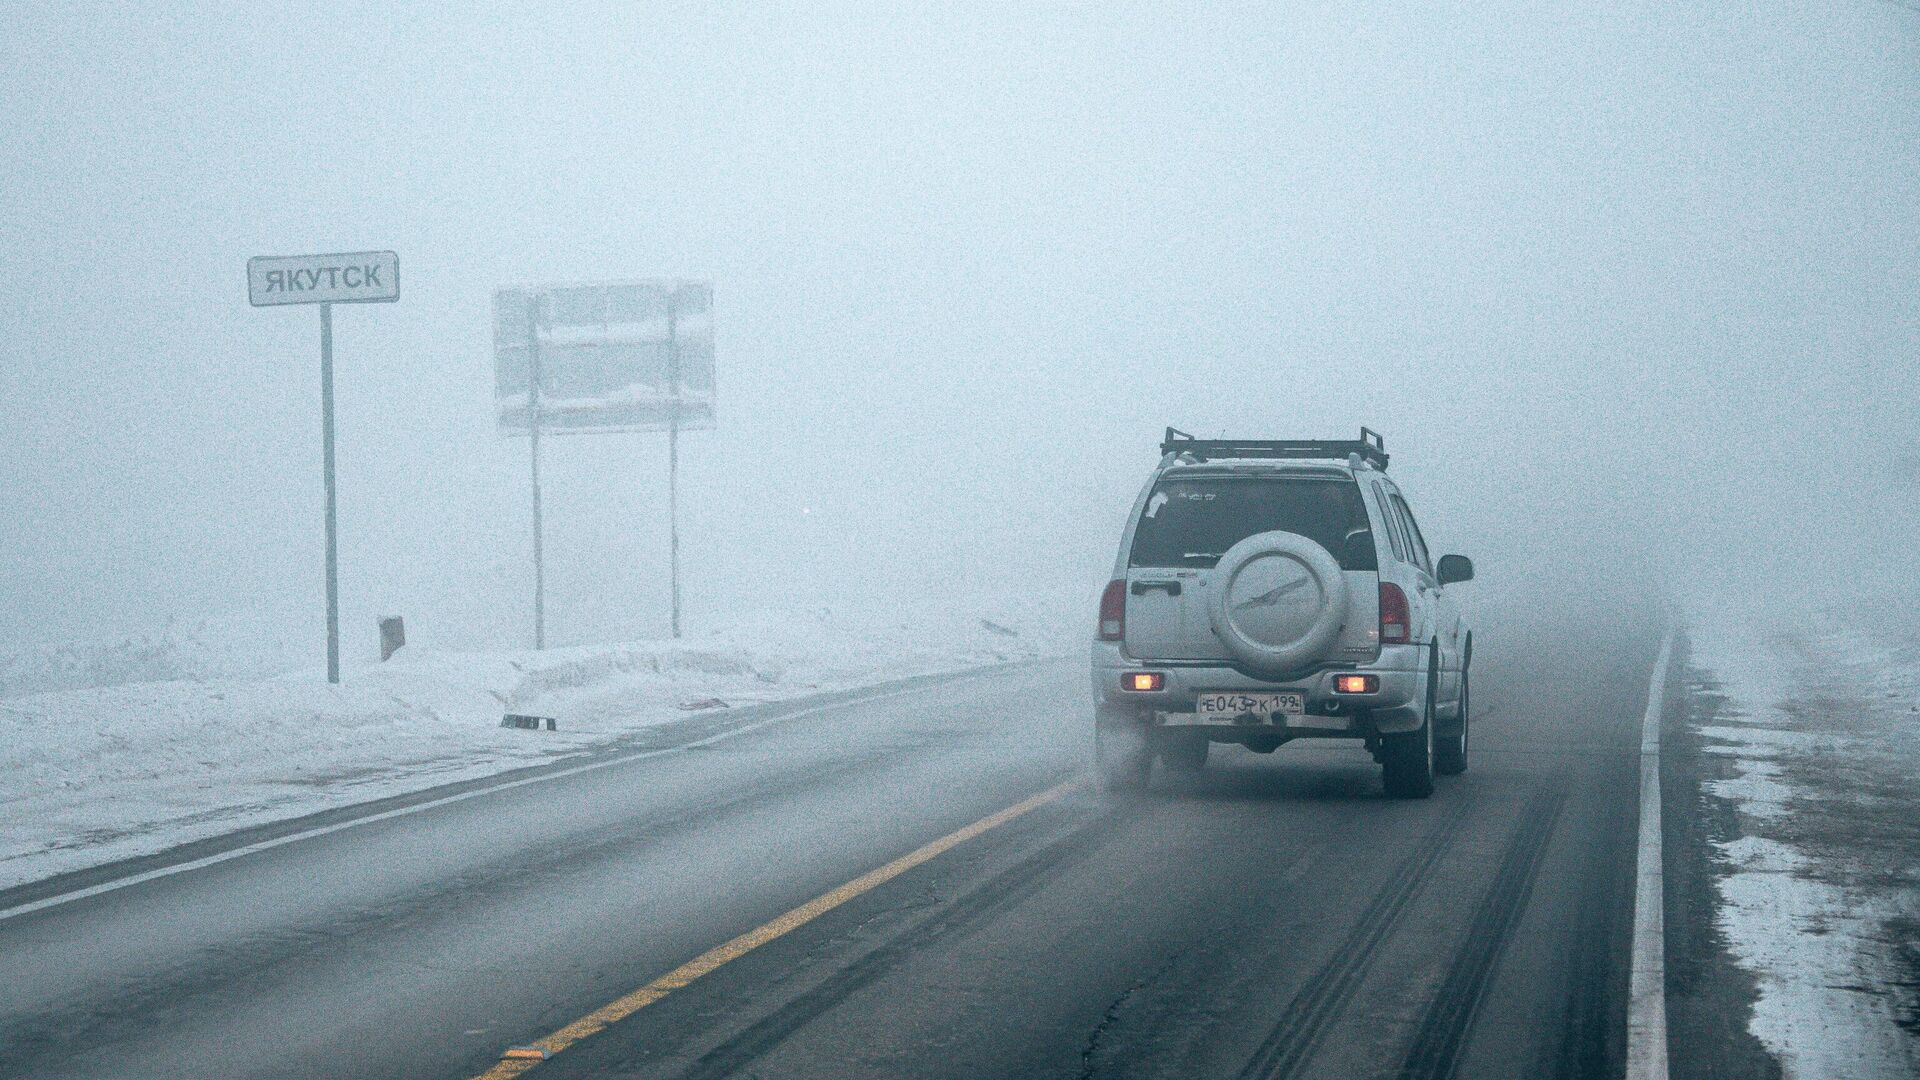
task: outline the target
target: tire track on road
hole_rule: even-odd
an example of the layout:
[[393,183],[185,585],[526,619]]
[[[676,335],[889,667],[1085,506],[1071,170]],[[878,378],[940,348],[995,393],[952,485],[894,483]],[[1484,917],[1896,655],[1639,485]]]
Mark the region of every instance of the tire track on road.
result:
[[1097,851],[1127,818],[1126,814],[1110,813],[1072,824],[1067,834],[1046,842],[1040,850],[981,883],[937,913],[852,961],[818,984],[700,1056],[681,1076],[703,1080],[739,1075],[747,1065],[861,989],[887,974],[908,958],[942,940],[964,934]]
[[[897,763],[887,750],[872,750],[812,772],[777,775],[735,790],[713,794],[670,813],[636,817],[611,830],[580,835],[534,850],[487,861],[441,879],[379,896],[376,901],[321,921],[310,918],[242,936],[177,965],[127,976],[109,992],[101,992],[83,1013],[56,1006],[0,1019],[0,1078],[16,1075],[10,1069],[25,1062],[54,1060],[90,1039],[111,1039],[126,1022],[245,981],[252,973],[324,956],[344,943],[371,936],[400,934],[423,913],[501,895],[619,851],[660,843],[688,829],[813,789],[827,781],[855,781]],[[489,975],[494,969],[476,965],[475,975]]]
[[1443,1080],[1453,1075],[1464,1042],[1491,980],[1497,962],[1527,906],[1535,876],[1571,791],[1568,777],[1549,777],[1544,787],[1530,799],[1521,814],[1521,824],[1502,859],[1493,883],[1468,924],[1464,945],[1451,964],[1439,990],[1424,1015],[1408,1055],[1398,1075],[1400,1080]]
[[1465,815],[1469,801],[1462,797],[1447,817],[1401,863],[1322,968],[1310,978],[1285,1009],[1284,1016],[1238,1074],[1241,1080],[1281,1080],[1295,1075],[1310,1058],[1328,1027],[1339,1015],[1356,992],[1379,947],[1400,920],[1410,902],[1457,834],[1455,827]]

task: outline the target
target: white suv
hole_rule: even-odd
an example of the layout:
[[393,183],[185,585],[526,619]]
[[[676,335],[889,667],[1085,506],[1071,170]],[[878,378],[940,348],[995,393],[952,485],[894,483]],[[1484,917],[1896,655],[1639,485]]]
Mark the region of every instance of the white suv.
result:
[[1451,554],[1434,563],[1403,495],[1385,473],[1388,459],[1381,436],[1363,427],[1359,441],[1200,440],[1168,428],[1161,462],[1136,502],[1103,597],[1092,655],[1096,764],[1109,789],[1143,788],[1156,756],[1171,770],[1198,770],[1214,742],[1235,742],[1265,754],[1301,737],[1361,739],[1373,754],[1390,796],[1426,797],[1436,776],[1466,769],[1472,636],[1448,587],[1473,578],[1471,560]]

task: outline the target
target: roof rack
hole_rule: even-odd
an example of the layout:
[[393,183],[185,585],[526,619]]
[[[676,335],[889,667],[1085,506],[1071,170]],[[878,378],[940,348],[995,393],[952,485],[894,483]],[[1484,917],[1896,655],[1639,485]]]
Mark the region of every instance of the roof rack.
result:
[[1340,459],[1355,454],[1384,472],[1390,458],[1384,449],[1384,438],[1377,432],[1362,426],[1359,440],[1256,440],[1200,439],[1169,426],[1160,448],[1163,454],[1181,454],[1198,461],[1232,458],[1309,459],[1331,458]]

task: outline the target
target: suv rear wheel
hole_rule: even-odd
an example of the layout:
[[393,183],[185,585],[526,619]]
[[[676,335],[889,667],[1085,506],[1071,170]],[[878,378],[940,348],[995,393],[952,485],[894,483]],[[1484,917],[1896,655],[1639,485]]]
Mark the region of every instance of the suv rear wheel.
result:
[[1197,772],[1203,769],[1209,754],[1211,744],[1203,732],[1176,732],[1162,742],[1159,747],[1160,758],[1169,770],[1188,773]]
[[1112,723],[1096,722],[1094,745],[1095,766],[1102,788],[1111,792],[1135,792],[1144,790],[1148,785],[1153,758],[1153,753],[1142,726],[1132,723]]
[[1382,740],[1383,781],[1387,795],[1398,798],[1426,798],[1433,793],[1435,772],[1434,715],[1437,698],[1437,669],[1430,663],[1425,709],[1420,728],[1413,732],[1386,736]]
[[1462,671],[1457,719],[1440,724],[1437,732],[1435,768],[1440,775],[1459,775],[1467,770],[1467,754],[1470,731],[1470,699],[1468,675]]

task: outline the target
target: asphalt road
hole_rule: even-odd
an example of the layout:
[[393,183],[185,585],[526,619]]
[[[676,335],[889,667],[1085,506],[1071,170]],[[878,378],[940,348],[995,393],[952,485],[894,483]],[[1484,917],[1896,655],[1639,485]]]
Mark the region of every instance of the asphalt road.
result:
[[[1160,777],[1148,797],[1112,801],[1083,786],[977,835],[748,950],[538,1065],[528,1076],[1003,1077],[1575,1077],[1620,1075],[1624,1041],[1640,718],[1660,629],[1650,620],[1480,638],[1472,769],[1423,802],[1384,799],[1377,768],[1356,745],[1295,743],[1268,757],[1222,747],[1198,778]],[[1065,662],[908,684],[768,723],[778,713],[712,718],[648,734],[658,752],[385,818],[0,920],[0,1077],[467,1077],[699,956],[932,841],[1083,773],[1090,725],[1083,662]],[[60,883],[77,887],[165,864],[152,860]],[[47,896],[45,889],[0,895],[0,909]]]

